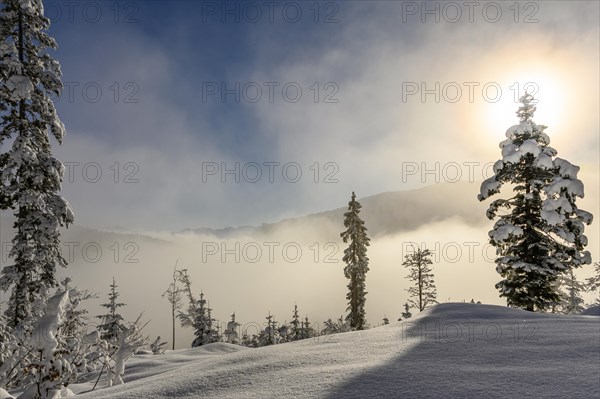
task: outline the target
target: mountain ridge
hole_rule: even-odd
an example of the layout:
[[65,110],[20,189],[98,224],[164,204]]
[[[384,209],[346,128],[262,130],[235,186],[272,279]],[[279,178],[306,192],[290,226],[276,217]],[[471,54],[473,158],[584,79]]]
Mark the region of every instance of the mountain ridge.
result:
[[[487,221],[485,214],[485,204],[478,202],[476,198],[478,187],[475,183],[465,182],[439,183],[415,189],[400,191],[389,191],[359,198],[362,205],[361,216],[365,222],[370,237],[377,238],[415,230],[425,225],[452,219],[456,219],[472,226],[483,226]],[[337,208],[255,225],[230,226],[222,228],[201,227],[197,228],[187,228],[174,232],[163,233],[159,232],[129,231],[97,228],[75,224],[68,229],[62,229],[66,235],[85,236],[98,235],[107,239],[112,235],[117,235],[123,239],[139,237],[156,241],[169,241],[168,236],[174,237],[180,234],[189,234],[209,236],[221,239],[228,239],[242,236],[263,237],[279,233],[292,239],[300,229],[316,239],[330,240],[337,239],[343,227],[343,215],[347,208],[343,206]],[[0,238],[12,231],[12,217],[3,212],[0,216]]]
[[[458,217],[466,223],[472,225],[481,225],[488,221],[485,217],[485,205],[478,202],[476,196],[479,189],[475,183],[465,182],[456,183],[439,183],[415,189],[403,191],[387,191],[358,199],[362,205],[362,215],[371,236],[376,237],[414,230],[422,225]],[[305,222],[309,224],[321,221],[331,225],[337,223],[341,229],[346,206],[336,208],[258,225],[230,226],[222,228],[203,227],[182,229],[179,233],[186,233],[211,235],[221,238],[258,233],[266,234],[282,227],[291,227]],[[453,202],[447,202],[440,206],[439,199],[441,195],[452,198]],[[480,207],[480,211],[473,210]]]

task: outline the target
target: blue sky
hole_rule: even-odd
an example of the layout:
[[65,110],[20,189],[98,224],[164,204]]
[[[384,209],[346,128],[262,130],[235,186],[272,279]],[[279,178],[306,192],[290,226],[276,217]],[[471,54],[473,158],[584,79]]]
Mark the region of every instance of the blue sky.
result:
[[[483,181],[484,165],[499,158],[498,144],[507,128],[516,122],[514,94],[530,82],[536,83],[540,101],[538,123],[546,124],[559,154],[582,167],[582,177],[592,195],[598,192],[598,2],[522,2],[517,5],[482,2],[470,11],[468,2],[342,2],[280,2],[272,9],[269,2],[142,1],[136,2],[81,1],[75,2],[46,2],[46,13],[53,21],[50,31],[60,46],[55,55],[61,64],[66,87],[57,109],[68,130],[64,145],[56,149],[59,158],[70,165],[63,192],[76,211],[77,223],[94,227],[151,230],[177,230],[189,227],[258,224],[345,205],[352,189],[361,197],[385,191],[410,189],[446,179],[444,165],[459,164],[462,180]],[[438,172],[406,175],[411,166],[435,170],[438,163]],[[239,164],[240,182],[231,174],[220,175],[223,168],[233,169]],[[222,86],[238,92],[240,101],[232,93],[220,98]],[[407,89],[434,90],[428,94],[407,94]],[[298,88],[303,91],[297,102],[292,101]],[[465,165],[475,165],[473,178]],[[502,94],[495,97],[494,88],[501,87]],[[258,164],[262,175],[255,183]],[[269,87],[273,87],[273,99],[269,102]],[[474,88],[472,100],[468,94],[469,86]],[[492,87],[486,96],[481,87]]]

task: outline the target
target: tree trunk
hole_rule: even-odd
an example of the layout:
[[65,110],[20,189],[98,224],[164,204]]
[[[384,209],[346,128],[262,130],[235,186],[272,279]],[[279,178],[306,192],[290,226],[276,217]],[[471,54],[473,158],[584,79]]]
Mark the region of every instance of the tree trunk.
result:
[[418,272],[418,277],[419,297],[419,310],[422,311],[424,310],[422,296],[423,285],[422,282],[422,277],[421,264],[419,264],[418,267],[419,267]]
[[172,310],[172,350],[175,350],[175,308],[173,305]]

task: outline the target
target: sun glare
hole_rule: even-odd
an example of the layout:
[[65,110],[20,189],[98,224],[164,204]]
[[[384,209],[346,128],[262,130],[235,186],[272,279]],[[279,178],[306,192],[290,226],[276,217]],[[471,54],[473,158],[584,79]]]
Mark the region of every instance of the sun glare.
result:
[[533,95],[537,101],[535,114],[533,119],[536,123],[548,126],[548,132],[552,135],[560,134],[560,130],[564,125],[564,117],[565,97],[566,93],[561,86],[559,74],[540,73],[536,74],[515,74],[498,83],[503,91],[501,98],[496,102],[486,104],[487,112],[485,112],[487,123],[492,129],[491,133],[495,135],[502,134],[511,126],[518,123],[516,112],[520,104],[519,99],[526,91]]

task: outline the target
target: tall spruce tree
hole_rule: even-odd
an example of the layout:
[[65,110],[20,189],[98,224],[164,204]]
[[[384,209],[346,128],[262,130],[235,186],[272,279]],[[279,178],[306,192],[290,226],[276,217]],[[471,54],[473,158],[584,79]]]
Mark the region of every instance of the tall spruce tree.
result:
[[546,126],[535,124],[532,119],[536,109],[533,96],[527,93],[520,100],[522,104],[516,113],[521,123],[509,128],[506,133],[507,139],[500,143],[502,158],[493,165],[494,175],[482,183],[478,199],[482,201],[499,192],[502,186],[506,184],[512,188],[513,196],[507,199],[497,199],[490,204],[487,215],[490,220],[498,219],[489,234],[491,244],[497,248],[496,271],[504,278],[495,285],[502,297],[506,297],[508,306],[517,307],[532,311],[549,309],[561,299],[555,284],[560,276],[566,274],[572,269],[591,262],[590,253],[583,248],[587,245],[587,238],[584,234],[584,224],[591,224],[592,214],[576,208],[576,197],[584,197],[583,183],[577,179],[578,167],[556,156],[558,151],[549,146],[550,140],[545,132]]
[[[437,293],[434,281],[434,276],[430,265],[432,265],[431,256],[431,252],[427,249],[423,250],[418,248],[412,253],[405,255],[405,260],[402,265],[409,269],[409,274],[406,278],[410,279],[414,285],[407,290],[411,298],[409,302],[420,311],[424,310],[429,306],[437,303]],[[408,312],[408,307],[405,311]]]
[[47,50],[56,48],[56,41],[44,32],[49,28],[50,20],[43,15],[42,0],[3,0],[0,10],[0,210],[13,210],[15,218],[14,226],[16,233],[12,241],[13,246],[9,255],[15,262],[4,268],[0,280],[0,289],[11,292],[6,312],[8,325],[15,327],[41,314],[34,314],[34,304],[44,302],[50,294],[50,289],[59,285],[55,275],[57,266],[66,266],[68,262],[61,256],[59,227],[69,225],[75,219],[68,203],[60,194],[64,165],[52,156],[50,135],[60,144],[65,134],[65,129],[56,112],[51,96],[58,96],[62,88],[60,64],[48,54]]
[[356,330],[363,330],[366,326],[366,315],[365,311],[366,293],[366,274],[369,269],[368,265],[367,248],[370,244],[370,240],[367,235],[367,229],[359,215],[362,206],[356,199],[356,194],[352,192],[351,200],[348,204],[348,210],[344,215],[344,225],[347,229],[340,234],[345,244],[349,242],[349,246],[344,251],[343,262],[347,264],[344,269],[344,274],[346,278],[350,280],[347,286],[348,290],[346,297],[348,301],[348,314],[346,318],[352,328]]
[[116,345],[122,332],[126,330],[126,326],[123,317],[118,313],[118,309],[126,305],[117,301],[120,295],[117,290],[118,286],[113,276],[113,281],[110,287],[110,292],[108,296],[108,302],[100,305],[108,310],[107,314],[95,316],[101,320],[101,324],[97,327],[100,332],[102,338],[114,345]]

